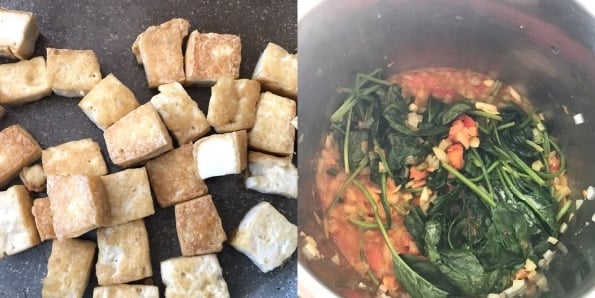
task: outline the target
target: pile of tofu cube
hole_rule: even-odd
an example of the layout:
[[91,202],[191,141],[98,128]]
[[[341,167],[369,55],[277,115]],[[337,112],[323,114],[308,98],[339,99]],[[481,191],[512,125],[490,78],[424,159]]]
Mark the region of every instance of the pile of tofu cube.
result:
[[[296,250],[298,229],[268,202],[257,203],[245,216],[229,240],[205,181],[212,177],[246,172],[245,187],[255,191],[297,198],[297,170],[293,163],[295,132],[297,128],[296,104],[297,96],[297,56],[270,42],[264,50],[251,78],[238,78],[241,59],[241,39],[238,35],[190,32],[190,23],[180,17],[148,28],[140,34],[131,48],[138,63],[143,65],[149,87],[160,91],[142,106],[132,92],[112,73],[102,77],[99,60],[93,50],[80,50],[47,48],[47,57],[32,57],[39,32],[35,16],[29,12],[0,9],[0,27],[10,22],[10,30],[0,29],[0,55],[20,61],[0,65],[0,105],[19,105],[39,100],[53,93],[66,97],[82,97],[78,105],[84,114],[102,131],[110,161],[120,167],[120,171],[109,173],[99,143],[89,138],[75,140],[43,149],[31,134],[18,124],[0,130],[0,258],[21,252],[46,240],[53,240],[46,277],[43,281],[42,297],[82,297],[88,282],[96,250],[98,255],[95,267],[99,287],[94,289],[94,297],[159,297],[157,286],[126,284],[152,276],[148,234],[143,219],[155,213],[151,189],[160,208],[174,207],[181,257],[161,261],[161,277],[166,286],[166,297],[189,296],[228,297],[229,293],[216,254],[222,250],[225,241],[250,258],[261,271],[268,272],[282,265]],[[185,90],[191,86],[211,87],[211,95],[206,115]],[[97,228],[97,242],[78,239],[84,234]],[[18,175],[24,184],[3,188]],[[45,191],[48,197],[33,199],[30,193]],[[182,45],[187,35],[188,39],[184,55]],[[0,106],[0,118],[6,111]]]

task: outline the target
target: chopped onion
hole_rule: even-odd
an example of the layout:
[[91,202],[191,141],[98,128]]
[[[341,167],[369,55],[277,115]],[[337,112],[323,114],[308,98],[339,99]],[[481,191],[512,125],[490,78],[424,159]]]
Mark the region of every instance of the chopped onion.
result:
[[579,210],[582,205],[583,205],[584,201],[585,200],[577,200],[575,201],[576,205],[576,210]]
[[504,295],[505,293],[507,297],[512,297],[523,296],[523,295],[526,290],[526,284],[524,280],[513,280],[513,285],[509,288],[503,291]]
[[536,161],[532,163],[531,168],[536,171],[541,171],[542,168],[543,170],[544,165],[542,161],[540,160],[536,160]]
[[586,196],[587,200],[593,200],[595,197],[595,187],[591,186],[590,185],[587,189]]
[[476,102],[475,104],[475,108],[484,112],[495,115],[500,114],[496,105],[486,103],[482,102]]
[[418,110],[418,106],[414,103],[412,103],[408,106],[409,110],[409,111],[414,112],[416,112]]
[[568,227],[569,226],[565,223],[562,223],[561,227],[560,225],[560,233],[563,234],[565,233]]
[[418,114],[414,112],[412,112],[408,114],[407,123],[411,128],[416,129],[418,128],[419,123],[421,123],[423,119],[423,116]]
[[434,153],[439,160],[443,162],[448,163],[448,157],[445,151],[442,149],[438,147],[434,147],[432,148]]
[[510,86],[509,88],[509,92],[513,99],[518,103],[520,103],[521,99],[520,95],[519,94],[514,88]]
[[543,255],[543,258],[538,262],[538,266],[542,268],[547,268],[552,260],[555,253],[552,251],[548,249]]
[[339,254],[335,254],[331,259],[331,260],[335,265],[340,266],[341,262],[340,264],[340,259],[338,255]]
[[576,125],[579,125],[584,123],[584,118],[582,114],[583,113],[578,113],[573,116],[574,121]]

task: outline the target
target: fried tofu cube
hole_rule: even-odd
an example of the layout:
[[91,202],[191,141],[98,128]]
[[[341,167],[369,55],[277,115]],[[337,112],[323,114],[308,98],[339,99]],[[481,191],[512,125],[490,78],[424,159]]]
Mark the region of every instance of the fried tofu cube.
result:
[[297,198],[298,190],[298,171],[289,158],[274,156],[258,152],[252,151],[248,153],[248,162],[249,176],[245,181],[246,188],[265,193],[276,194],[291,198]]
[[240,130],[247,130],[252,128],[254,124],[256,111],[256,105],[260,95],[260,85],[257,81],[245,79],[233,80],[232,76],[222,76],[211,89],[211,95],[208,108],[207,119],[210,125],[214,127],[217,132],[228,132]]
[[146,169],[143,166],[142,168],[130,169],[125,170],[101,177],[103,183],[106,190],[110,208],[110,218],[108,222],[105,226],[109,227],[121,224],[146,217],[155,213],[148,177]]
[[159,290],[157,286],[149,285],[123,284],[115,285],[101,286],[94,288],[93,293],[93,298],[115,298],[119,297],[134,298],[159,298]]
[[61,240],[67,238],[75,238],[98,227],[104,226],[108,223],[110,216],[110,209],[105,188],[101,179],[97,176],[73,175],[48,175],[47,180],[47,191],[50,202],[54,229],[57,239]]
[[38,160],[41,156],[41,148],[36,140],[23,128],[19,125],[12,125],[0,131],[0,160],[0,187],[2,187],[12,179],[17,176],[22,169]]
[[256,109],[256,116],[254,125],[248,136],[249,146],[257,150],[278,155],[292,155],[294,148],[295,129],[291,123],[296,115],[296,104],[293,100],[273,94],[269,92],[261,93]]
[[89,138],[68,142],[45,149],[42,153],[42,164],[46,175],[58,175],[77,174],[99,176],[107,174],[107,167],[98,143]]
[[144,65],[145,74],[150,88],[154,88],[167,83],[185,81],[184,64],[184,60],[182,50],[182,42],[185,36],[187,36],[190,25],[187,20],[179,18],[175,18],[157,26],[151,26],[138,36],[132,46],[132,51],[135,55],[137,62]]
[[35,44],[39,35],[39,31],[36,17],[30,12],[0,8],[0,57],[3,57],[22,60],[30,58],[33,54],[35,48]]
[[189,35],[185,56],[186,81],[188,84],[203,85],[212,85],[221,77],[225,75],[230,75],[235,79],[239,77],[239,72],[241,60],[241,40],[239,36],[227,34],[207,33],[200,33],[196,30]]
[[265,89],[293,99],[297,99],[298,87],[298,71],[297,67],[298,63],[297,54],[290,54],[280,46],[273,43],[269,43],[261,55],[258,61],[253,74],[252,79],[259,81]]
[[200,178],[205,179],[212,177],[233,174],[238,174],[247,167],[247,132],[244,130],[222,134],[215,134],[200,139],[194,144],[193,152],[195,161],[197,165],[197,171]]
[[150,101],[160,115],[163,121],[169,130],[180,145],[194,142],[196,140],[207,133],[211,129],[204,114],[200,109],[195,101],[188,95],[183,86],[176,82],[173,83],[165,84],[158,87],[160,93],[152,97]]
[[190,257],[179,257],[166,260],[161,262],[161,275],[163,282],[166,286],[165,293],[165,298],[198,297],[214,297],[223,298],[230,297],[227,285],[223,277],[222,271],[216,255],[213,254]]
[[97,234],[98,249],[99,251],[96,267],[97,278],[99,285],[109,285],[129,282],[152,276],[152,271],[147,231],[143,219],[134,221],[113,227],[98,229]]
[[122,167],[128,167],[145,161],[173,149],[172,140],[166,128],[159,115],[150,102],[137,108],[122,118],[104,131],[104,136],[109,155],[113,163]]
[[150,183],[159,205],[163,208],[208,194],[208,188],[204,181],[198,177],[196,164],[193,154],[193,144],[186,144],[147,162],[146,167],[149,177]]
[[33,200],[32,214],[34,215],[35,222],[41,241],[43,241],[56,238],[55,232],[53,226],[52,214],[50,205],[51,205],[49,198],[45,197],[46,198],[40,198]]
[[49,85],[46,75],[46,65],[43,57],[36,57],[30,60],[24,60],[14,63],[0,65],[0,103],[8,105],[18,105],[39,100],[44,97],[50,95],[52,91]]
[[47,71],[48,83],[55,94],[66,97],[81,97],[86,95],[102,78],[98,58],[93,50],[79,50],[63,49],[47,48]]
[[44,298],[63,297],[82,297],[89,281],[93,259],[95,254],[96,244],[91,241],[72,239],[65,239],[63,240],[54,240],[52,243],[52,250],[48,261],[47,270],[47,274],[42,283],[43,283],[41,296]]
[[7,255],[12,255],[23,251],[39,244],[40,240],[31,211],[32,205],[32,200],[28,192],[24,186],[20,185],[16,185],[9,188],[5,191],[0,192],[0,260]]
[[206,195],[189,201],[175,205],[176,229],[183,257],[184,256],[190,256],[207,254],[220,252],[223,246],[223,242],[227,239],[220,217],[210,195]]
[[45,190],[46,186],[46,175],[40,163],[37,163],[31,166],[27,166],[22,169],[19,176],[21,180],[25,186],[29,191],[38,192]]
[[113,75],[113,74],[109,74],[90,90],[90,92],[80,101],[78,105],[92,122],[98,127],[103,130],[107,128],[127,114],[139,106],[139,104],[133,92]]
[[245,215],[230,242],[233,247],[244,254],[251,259],[254,264],[263,272],[268,272],[282,265],[293,253],[297,247],[297,239],[298,237],[297,226],[291,223],[268,202],[260,202],[255,206]]

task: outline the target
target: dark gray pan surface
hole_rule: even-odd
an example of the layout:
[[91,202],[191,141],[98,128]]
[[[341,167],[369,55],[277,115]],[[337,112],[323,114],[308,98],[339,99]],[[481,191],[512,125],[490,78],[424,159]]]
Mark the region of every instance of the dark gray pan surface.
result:
[[[99,58],[103,76],[112,73],[133,91],[141,104],[147,102],[157,91],[148,89],[143,68],[137,64],[130,48],[137,35],[149,26],[159,24],[175,17],[182,17],[190,21],[192,30],[197,29],[201,32],[211,32],[237,34],[242,38],[241,78],[250,77],[260,54],[268,42],[272,41],[291,51],[295,51],[297,46],[297,16],[296,1],[72,1],[57,0],[13,1],[0,1],[0,6],[34,12],[37,16],[41,35],[37,43],[35,56],[45,55],[45,47],[94,50]],[[79,98],[66,98],[53,95],[37,102],[18,107],[8,107],[8,115],[0,121],[0,130],[17,122],[33,134],[43,148],[74,140],[90,137],[100,144],[111,173],[118,170],[110,161],[101,132],[78,108]],[[295,254],[284,266],[266,274],[262,273],[249,259],[226,244],[218,256],[232,297],[296,297],[296,269],[297,258]],[[237,227],[244,214],[259,201],[268,200],[293,223],[297,223],[296,201],[277,196],[267,195],[243,189],[241,175],[208,179],[207,184],[228,235]],[[47,241],[41,245],[16,255],[0,260],[0,297],[40,297],[41,286],[51,249],[51,242]],[[144,219],[149,233],[153,272],[153,283],[159,286],[162,296],[164,289],[160,275],[159,262],[181,254],[176,234],[173,208],[162,209],[155,204],[156,214]],[[188,92],[206,114],[210,93],[210,88],[187,88]],[[90,297],[97,281],[93,270],[85,296]],[[95,239],[95,232],[82,236],[86,239]],[[39,198],[45,194],[32,194]],[[12,184],[20,183],[17,178]]]

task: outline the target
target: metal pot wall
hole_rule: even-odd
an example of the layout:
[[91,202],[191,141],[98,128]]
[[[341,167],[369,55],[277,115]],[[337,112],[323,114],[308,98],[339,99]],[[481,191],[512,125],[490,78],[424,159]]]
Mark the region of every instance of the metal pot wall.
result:
[[[298,39],[300,51],[300,141],[299,145],[300,197],[298,214],[300,229],[315,239],[322,254],[329,257],[316,261],[308,261],[301,254],[298,266],[299,288],[302,296],[328,294],[324,292],[357,286],[361,278],[348,268],[335,266],[330,260],[337,250],[332,241],[324,237],[323,229],[315,218],[321,214],[315,186],[316,158],[329,124],[329,116],[338,107],[340,99],[335,91],[338,86],[351,86],[355,72],[367,72],[383,66],[387,75],[417,68],[444,66],[469,69],[490,75],[512,85],[527,96],[551,121],[552,134],[557,136],[568,158],[568,170],[574,199],[583,199],[581,191],[595,184],[595,155],[591,152],[595,141],[595,20],[595,5],[592,1],[518,0],[497,1],[489,0],[448,0],[336,1],[328,0],[321,3],[299,20]],[[543,297],[595,297],[595,244],[594,201],[586,201],[578,211],[573,207],[574,218],[568,223],[568,230],[559,238],[569,251],[557,253],[547,273],[550,289]],[[586,122],[576,126],[572,116],[580,112]]]

